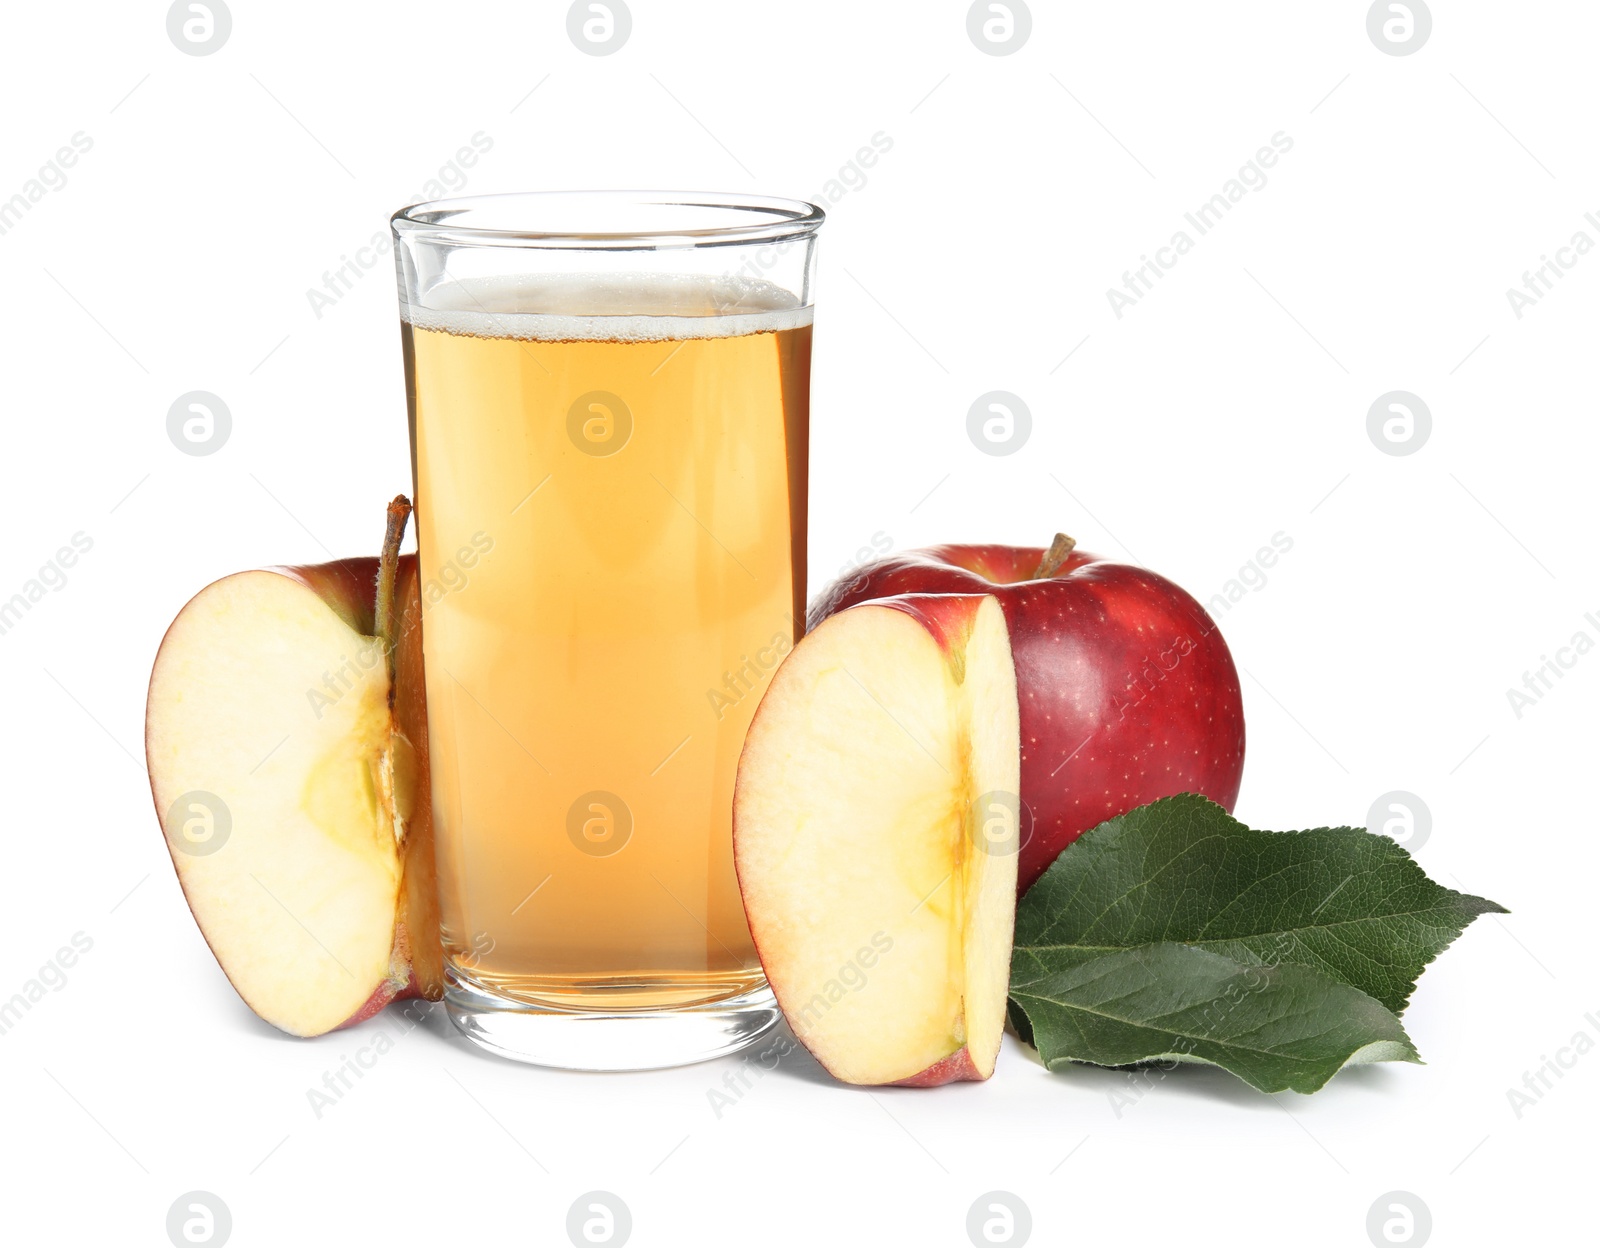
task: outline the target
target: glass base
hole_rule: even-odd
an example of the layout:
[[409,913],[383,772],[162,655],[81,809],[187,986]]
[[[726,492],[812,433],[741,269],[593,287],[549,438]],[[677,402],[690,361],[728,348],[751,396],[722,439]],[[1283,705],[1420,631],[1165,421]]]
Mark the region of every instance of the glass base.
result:
[[491,992],[448,969],[445,1003],[449,1017],[460,1032],[477,1045],[500,1056],[537,1065],[579,1071],[638,1071],[687,1065],[720,1057],[751,1045],[775,1026],[781,1015],[769,986],[700,1005],[662,1009],[585,1011],[536,1006]]

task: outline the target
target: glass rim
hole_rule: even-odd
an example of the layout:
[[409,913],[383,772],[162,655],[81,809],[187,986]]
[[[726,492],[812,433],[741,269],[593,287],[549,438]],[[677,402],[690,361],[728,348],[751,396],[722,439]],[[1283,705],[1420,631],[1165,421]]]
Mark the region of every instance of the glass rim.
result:
[[[598,190],[513,192],[430,200],[402,207],[389,218],[396,237],[455,246],[498,246],[590,250],[675,249],[787,241],[810,236],[824,223],[824,209],[806,201],[758,195],[681,191]],[[701,210],[709,224],[687,227],[680,225],[613,230],[582,230],[569,225],[545,228],[474,224],[472,217],[503,217],[520,203],[530,220],[562,210],[582,216],[585,207],[638,212],[642,217],[659,208]]]

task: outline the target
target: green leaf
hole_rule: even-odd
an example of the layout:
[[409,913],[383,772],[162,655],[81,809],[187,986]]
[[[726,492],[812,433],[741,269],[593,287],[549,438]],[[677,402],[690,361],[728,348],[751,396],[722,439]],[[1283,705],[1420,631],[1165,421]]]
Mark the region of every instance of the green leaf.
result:
[[1182,942],[1246,964],[1303,964],[1362,991],[1397,1014],[1403,1011],[1421,972],[1478,914],[1506,911],[1494,902],[1436,885],[1395,841],[1351,827],[1286,833],[1251,830],[1206,798],[1186,794],[1154,802],[1092,828],[1064,851],[1018,903],[1012,976],[1014,987],[1031,983],[1117,951],[1156,942]]
[[1398,1019],[1378,1001],[1311,968],[1297,965],[1262,966],[1243,962],[1180,943],[1158,943],[1099,955],[1012,989],[1012,1004],[1024,1012],[1041,1058],[1051,1070],[1071,1060],[1113,1066],[1165,1059],[1220,1065],[1262,1092],[1315,1092],[1346,1064],[1393,1060],[1421,1061]]

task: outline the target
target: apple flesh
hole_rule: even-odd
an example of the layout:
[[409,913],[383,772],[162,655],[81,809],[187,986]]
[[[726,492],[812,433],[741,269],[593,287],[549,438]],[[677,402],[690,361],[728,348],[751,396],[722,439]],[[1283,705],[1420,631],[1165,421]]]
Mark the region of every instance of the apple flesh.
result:
[[262,1018],[292,1035],[311,1036],[364,1020],[398,997],[442,995],[421,683],[420,592],[414,557],[400,558],[391,516],[391,607],[386,636],[379,636],[377,593],[383,564],[375,558],[239,573],[210,584],[185,606],[167,632],[156,658],[147,704],[146,749],[153,796],[185,898],[219,964],[245,1002]]
[[926,1085],[989,1077],[995,1066],[1004,1023],[1015,901],[1019,755],[1017,690],[1003,614],[993,596],[894,597],[832,615],[801,641],[775,674],[750,726],[739,766],[734,803],[734,856],[747,917],[766,976],[795,1035],[828,1071],[846,1083]]
[[993,594],[1006,614],[1020,700],[1023,824],[1017,888],[1025,892],[1065,847],[1090,827],[1151,801],[1182,792],[1198,793],[1232,810],[1238,794],[1244,759],[1245,731],[1238,673],[1218,628],[1200,605],[1176,584],[1152,572],[1074,549],[1070,538],[1060,538],[1049,550],[992,545],[949,545],[891,555],[863,566],[835,583],[814,602],[807,617],[810,629],[859,603],[905,594]]

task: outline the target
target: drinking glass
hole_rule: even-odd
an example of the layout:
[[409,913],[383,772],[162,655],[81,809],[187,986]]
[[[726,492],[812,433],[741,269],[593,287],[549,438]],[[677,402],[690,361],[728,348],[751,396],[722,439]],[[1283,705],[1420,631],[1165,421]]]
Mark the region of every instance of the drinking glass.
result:
[[812,289],[820,208],[798,201],[718,194],[595,192],[482,196],[410,206],[393,217],[414,480],[433,808],[449,1016],[467,1037],[495,1052],[544,1065],[597,1070],[653,1068],[710,1058],[754,1042],[778,1017],[746,924],[732,858],[731,801],[743,738],[767,682],[804,627]]

